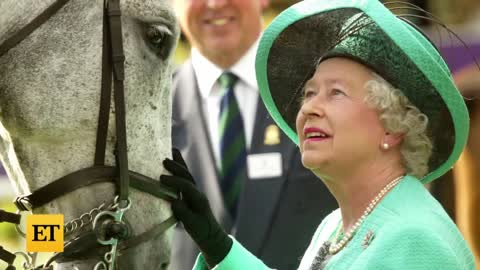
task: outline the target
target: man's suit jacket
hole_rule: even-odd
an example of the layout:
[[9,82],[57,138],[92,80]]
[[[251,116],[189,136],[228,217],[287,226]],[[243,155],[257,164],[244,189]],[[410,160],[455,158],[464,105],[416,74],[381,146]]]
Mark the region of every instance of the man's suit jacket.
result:
[[[279,177],[259,179],[246,179],[239,202],[238,214],[235,225],[224,206],[218,183],[218,175],[204,112],[201,106],[201,98],[197,85],[193,67],[190,62],[186,62],[177,71],[174,77],[174,82],[172,144],[180,150],[199,189],[206,194],[214,214],[221,225],[251,252],[273,267],[283,270],[296,269],[314,231],[324,217],[338,207],[336,201],[320,180],[302,165],[298,148],[277,128],[280,140],[278,144],[270,145],[264,144],[266,128],[274,124],[262,102],[259,100],[249,154],[281,152],[283,172]],[[199,251],[184,230],[178,225],[175,233],[171,270],[190,270]]]

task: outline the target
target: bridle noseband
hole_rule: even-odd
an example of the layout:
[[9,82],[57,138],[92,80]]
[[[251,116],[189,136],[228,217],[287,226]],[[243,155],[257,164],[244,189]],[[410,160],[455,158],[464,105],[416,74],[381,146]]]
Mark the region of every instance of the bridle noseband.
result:
[[[99,208],[94,218],[90,212],[89,222],[93,223],[93,230],[82,234],[66,244],[63,252],[55,254],[41,269],[51,269],[51,263],[81,259],[85,252],[99,247],[99,244],[111,247],[105,252],[104,260],[96,264],[95,269],[113,269],[116,254],[151,239],[165,231],[177,222],[173,216],[140,235],[128,238],[127,227],[123,219],[123,214],[131,205],[129,198],[129,188],[131,187],[165,200],[178,199],[178,194],[160,185],[159,181],[129,170],[128,165],[125,110],[124,83],[124,57],[120,4],[119,0],[105,0],[103,23],[102,76],[100,104],[97,132],[94,165],[71,173],[58,179],[28,195],[17,197],[14,203],[20,211],[31,211],[79,188],[89,186],[96,183],[115,182],[117,196],[113,205],[105,209]],[[70,0],[58,0],[19,31],[0,45],[0,58],[28,36],[66,4]],[[112,89],[113,78],[116,134],[116,166],[105,166],[105,157]],[[10,213],[2,215],[6,211],[0,211],[0,222],[4,221],[19,224],[19,216]],[[0,259],[4,258],[9,264],[14,263],[11,254],[0,247]],[[104,235],[108,230],[112,232],[108,235]],[[104,233],[99,237],[99,231]]]

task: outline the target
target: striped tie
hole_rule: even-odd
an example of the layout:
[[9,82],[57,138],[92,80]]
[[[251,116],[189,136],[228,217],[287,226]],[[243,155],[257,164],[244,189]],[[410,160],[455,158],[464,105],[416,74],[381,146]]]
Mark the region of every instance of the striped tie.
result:
[[223,93],[220,105],[219,124],[220,152],[221,158],[220,181],[220,185],[225,203],[233,218],[236,217],[239,195],[246,177],[246,148],[243,121],[235,95],[233,90],[234,86],[238,79],[233,73],[225,72],[219,77],[218,81],[224,93]]

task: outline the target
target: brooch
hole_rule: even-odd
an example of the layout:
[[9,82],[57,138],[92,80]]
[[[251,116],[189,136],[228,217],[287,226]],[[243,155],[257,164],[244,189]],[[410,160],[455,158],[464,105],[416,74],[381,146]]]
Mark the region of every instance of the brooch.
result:
[[375,237],[375,235],[373,231],[371,230],[369,230],[365,236],[362,243],[362,246],[365,250],[368,247]]

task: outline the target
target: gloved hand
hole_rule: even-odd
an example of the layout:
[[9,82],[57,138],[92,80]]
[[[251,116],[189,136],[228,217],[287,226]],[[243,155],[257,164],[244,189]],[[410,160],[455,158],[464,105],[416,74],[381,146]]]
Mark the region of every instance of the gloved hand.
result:
[[163,166],[173,175],[160,175],[160,183],[172,188],[181,193],[180,199],[172,201],[171,205],[174,216],[183,223],[185,229],[196,243],[201,251],[209,267],[212,268],[223,260],[230,250],[233,242],[215,219],[205,195],[196,189],[194,180],[188,169],[186,164],[178,149],[172,148],[173,160],[167,158],[163,162]]

